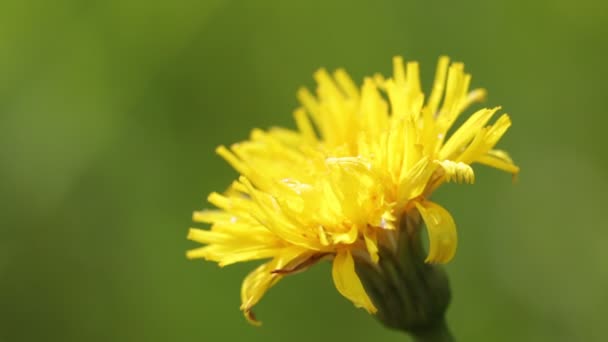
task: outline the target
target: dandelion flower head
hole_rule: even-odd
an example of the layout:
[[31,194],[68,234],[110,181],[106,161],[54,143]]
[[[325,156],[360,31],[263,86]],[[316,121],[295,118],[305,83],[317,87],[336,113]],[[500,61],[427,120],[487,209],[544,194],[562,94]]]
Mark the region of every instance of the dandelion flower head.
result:
[[395,57],[393,61],[393,75],[387,78],[377,75],[365,78],[360,88],[342,68],[331,74],[322,69],[313,74],[318,86],[315,94],[303,88],[296,94],[302,106],[293,112],[297,129],[273,128],[266,130],[254,129],[248,139],[228,147],[220,146],[217,151],[240,175],[224,193],[211,193],[207,200],[217,208],[193,212],[193,221],[210,225],[209,229],[191,228],[187,238],[204,245],[187,252],[188,258],[201,258],[216,262],[221,266],[252,260],[266,260],[243,280],[241,295],[241,309],[251,322],[257,323],[252,310],[268,289],[285,276],[305,269],[323,259],[332,260],[332,276],[337,290],[356,305],[374,314],[376,310],[355,271],[354,257],[377,263],[380,246],[393,249],[400,233],[400,221],[409,215],[419,215],[425,223],[429,243],[427,263],[446,263],[453,258],[458,243],[454,220],[446,209],[430,200],[431,193],[444,182],[474,183],[473,163],[484,164],[516,175],[519,170],[507,153],[494,147],[511,125],[510,117],[504,113],[490,123],[499,111],[500,107],[480,109],[468,117],[460,127],[452,127],[461,114],[472,104],[484,100],[485,89],[469,89],[471,76],[465,72],[463,63],[451,63],[446,56],[439,59],[432,89],[427,98],[421,89],[418,64]]

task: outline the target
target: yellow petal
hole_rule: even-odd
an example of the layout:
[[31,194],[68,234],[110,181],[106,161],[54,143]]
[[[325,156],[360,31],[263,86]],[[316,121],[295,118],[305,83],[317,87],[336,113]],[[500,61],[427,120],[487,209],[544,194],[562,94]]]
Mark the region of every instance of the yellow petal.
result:
[[511,124],[510,118],[507,114],[503,114],[493,125],[480,129],[472,143],[461,153],[456,160],[469,164],[474,162],[487,153],[497,144],[499,140],[507,131]]
[[216,261],[221,267],[238,262],[270,258],[280,253],[284,249],[278,245],[276,237],[272,236],[269,231],[250,226],[242,226],[249,229],[242,231],[228,227],[219,226],[219,228],[214,230],[204,230],[191,228],[188,234],[188,239],[194,241],[208,245],[187,251],[186,256],[190,259],[202,258],[208,260]]
[[439,104],[444,93],[445,86],[445,82],[447,77],[447,73],[450,60],[447,56],[441,56],[437,64],[436,73],[431,94],[427,106],[433,116],[435,116],[439,107]]
[[316,98],[312,95],[308,89],[304,88],[300,88],[297,92],[297,97],[300,102],[306,109],[311,115],[317,124],[318,123],[319,109],[319,104]]
[[476,160],[478,162],[510,173],[516,176],[519,172],[519,167],[514,164],[512,160],[506,152],[501,150],[492,150],[487,153],[483,155]]
[[508,114],[503,114],[492,126],[488,131],[486,139],[486,145],[488,150],[492,149],[498,142],[506,132],[511,125],[511,121]]
[[278,204],[275,198],[263,192],[256,190],[248,179],[241,176],[240,181],[247,188],[248,193],[257,204],[260,211],[252,214],[261,224],[286,241],[292,244],[315,250],[319,248],[317,241],[314,241],[301,234],[301,230],[298,226],[282,213]]
[[377,310],[368,296],[358,276],[355,271],[354,261],[349,250],[340,250],[336,255],[333,262],[332,274],[335,286],[341,294],[352,302],[357,307],[365,308],[369,313],[375,313]]
[[428,157],[424,157],[417,162],[407,173],[403,178],[399,186],[398,201],[398,206],[401,207],[409,200],[420,195],[427,185],[429,179],[437,168],[437,164],[430,161]]
[[501,107],[497,107],[492,109],[483,109],[478,111],[474,114],[461,126],[455,132],[448,140],[441,149],[439,156],[440,159],[454,159],[454,154],[459,153],[475,136],[478,132],[491,118]]
[[333,233],[331,239],[332,243],[337,244],[343,243],[344,244],[350,244],[354,243],[357,239],[359,235],[359,228],[356,224],[351,224],[345,232],[339,233]]
[[426,201],[422,203],[416,203],[416,206],[425,222],[427,229],[429,241],[429,251],[425,262],[432,263],[447,263],[452,259],[455,253],[457,245],[457,238],[456,227],[453,219],[448,211],[442,207],[434,203]]
[[445,179],[447,182],[454,181],[461,183],[466,183],[470,184],[474,183],[475,178],[474,176],[474,172],[470,165],[462,162],[457,162],[449,160],[445,160],[441,161],[436,160],[435,163],[439,164],[443,169],[445,173]]
[[260,325],[262,322],[257,321],[252,312],[253,306],[258,303],[268,289],[274,285],[283,276],[276,274],[272,274],[271,271],[275,268],[272,266],[273,262],[268,262],[258,267],[247,276],[244,281],[241,288],[241,298],[242,300],[241,309],[249,322],[255,325]]
[[437,115],[437,124],[440,126],[441,132],[445,134],[457,118],[460,113],[459,111],[460,107],[459,105],[462,101],[463,97],[465,97],[470,79],[470,75],[464,73],[464,63],[456,62],[449,66],[448,70],[445,94],[441,108]]
[[294,248],[285,248],[281,253],[271,261],[259,266],[247,276],[243,282],[241,289],[241,301],[242,299],[241,309],[249,322],[255,325],[259,325],[262,323],[257,321],[252,311],[252,309],[261,299],[265,293],[284,276],[273,271],[283,268],[303,253],[305,253],[302,249]]
[[379,251],[377,237],[377,229],[375,228],[370,228],[372,229],[367,229],[364,235],[364,239],[365,241],[366,247],[371,258],[374,263],[378,263],[379,259],[379,255],[378,253]]
[[463,111],[467,109],[471,104],[484,101],[487,95],[487,91],[486,90],[482,88],[478,88],[473,90],[468,93],[466,97],[461,104],[461,106],[460,110]]
[[234,216],[224,211],[218,210],[202,210],[198,211],[193,212],[192,220],[196,222],[205,223],[212,223],[220,221],[230,221]]
[[311,143],[317,143],[317,138],[313,126],[309,119],[308,115],[303,108],[299,108],[294,111],[294,116],[298,129],[301,133],[305,140]]
[[359,90],[356,84],[344,69],[339,69],[334,72],[334,78],[343,91],[345,92],[347,96],[354,99],[358,99],[359,95]]
[[216,148],[216,153],[226,160],[236,171],[243,175],[250,175],[250,168],[231,151],[227,148],[222,145]]
[[194,228],[190,228],[188,234],[187,239],[201,243],[206,244],[220,243],[224,243],[227,241],[233,240],[234,238],[232,235],[220,232],[205,230]]

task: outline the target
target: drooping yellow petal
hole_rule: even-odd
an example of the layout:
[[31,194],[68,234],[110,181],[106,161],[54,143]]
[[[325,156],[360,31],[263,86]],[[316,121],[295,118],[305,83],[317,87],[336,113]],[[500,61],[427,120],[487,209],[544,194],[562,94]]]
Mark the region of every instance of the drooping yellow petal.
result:
[[369,313],[375,313],[377,310],[371,301],[364,288],[358,276],[355,271],[355,266],[353,258],[350,251],[348,249],[344,249],[337,252],[333,262],[332,273],[334,283],[337,289],[341,294],[352,302],[357,307],[365,308]]
[[456,227],[453,218],[447,210],[437,204],[427,201],[415,204],[422,217],[426,225],[429,239],[429,248],[428,255],[425,262],[432,263],[448,263],[453,257],[457,247],[457,236]]
[[243,282],[241,289],[241,309],[249,322],[255,325],[259,325],[262,323],[256,319],[252,311],[253,307],[259,302],[265,293],[281,279],[285,274],[273,271],[282,269],[295,259],[304,254],[303,250],[296,248],[286,248],[272,260],[258,267],[247,276]]
[[271,261],[260,266],[250,273],[244,280],[241,289],[241,301],[242,299],[241,309],[249,322],[255,325],[261,325],[261,322],[257,320],[252,311],[253,306],[256,305],[270,287],[277,283],[282,277],[282,275],[270,273],[274,268],[275,261]]

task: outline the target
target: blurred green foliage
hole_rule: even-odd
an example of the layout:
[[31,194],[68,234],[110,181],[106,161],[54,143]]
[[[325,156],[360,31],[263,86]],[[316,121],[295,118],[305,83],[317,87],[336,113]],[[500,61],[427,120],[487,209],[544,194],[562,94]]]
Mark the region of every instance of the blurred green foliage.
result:
[[558,1],[297,1],[264,0],[254,1],[33,0],[7,1],[0,4],[0,216],[0,341],[318,341],[343,340],[404,341],[399,333],[388,331],[361,310],[357,310],[334,290],[328,264],[319,265],[307,272],[286,279],[269,292],[256,311],[265,324],[261,329],[249,326],[238,311],[240,282],[254,264],[232,266],[221,270],[213,263],[186,261],[184,251],[195,245],[185,239],[192,211],[204,207],[207,193],[224,188],[236,175],[213,151],[215,146],[244,139],[252,127],[292,126],[291,111],[296,107],[295,92],[300,85],[313,86],[311,74],[317,67],[345,67],[358,80],[377,71],[388,74],[393,54],[421,61],[425,88],[429,88],[437,58],[441,53],[465,62],[475,85],[489,89],[488,106],[501,105],[515,123],[500,146],[509,150],[523,170],[515,187],[507,174],[477,166],[477,184],[444,186],[435,199],[451,210],[459,226],[460,244],[456,259],[448,267],[455,297],[447,318],[461,341],[600,341],[607,335],[604,320],[608,313],[608,231],[603,210],[608,189],[608,157],[602,137],[608,122],[604,101],[607,73],[608,3],[600,0]]

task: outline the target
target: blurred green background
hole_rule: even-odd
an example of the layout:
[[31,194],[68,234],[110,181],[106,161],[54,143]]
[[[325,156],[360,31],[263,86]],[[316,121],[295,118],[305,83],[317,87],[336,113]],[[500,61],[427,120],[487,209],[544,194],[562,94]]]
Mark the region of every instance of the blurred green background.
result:
[[429,89],[437,57],[442,53],[465,62],[476,86],[489,89],[488,106],[501,105],[515,123],[500,146],[508,150],[523,169],[518,184],[512,185],[509,175],[478,166],[476,185],[447,185],[435,198],[453,213],[459,227],[460,244],[456,259],[447,266],[455,296],[447,318],[460,341],[599,341],[608,334],[608,227],[605,214],[608,162],[603,138],[608,120],[605,102],[607,71],[608,3],[600,0],[475,2],[467,1],[261,1],[26,0],[1,2],[0,9],[0,286],[0,341],[329,341],[337,339],[360,341],[404,341],[402,334],[389,331],[338,294],[333,286],[328,262],[280,282],[256,308],[264,327],[249,327],[238,310],[240,281],[255,264],[238,265],[221,269],[212,263],[185,260],[184,251],[196,245],[185,239],[192,211],[206,207],[206,194],[225,187],[236,175],[213,151],[215,146],[244,139],[252,127],[293,126],[291,115],[299,85],[313,86],[311,73],[319,67],[345,67],[357,81],[375,72],[390,73],[392,55],[421,61],[425,89]]

